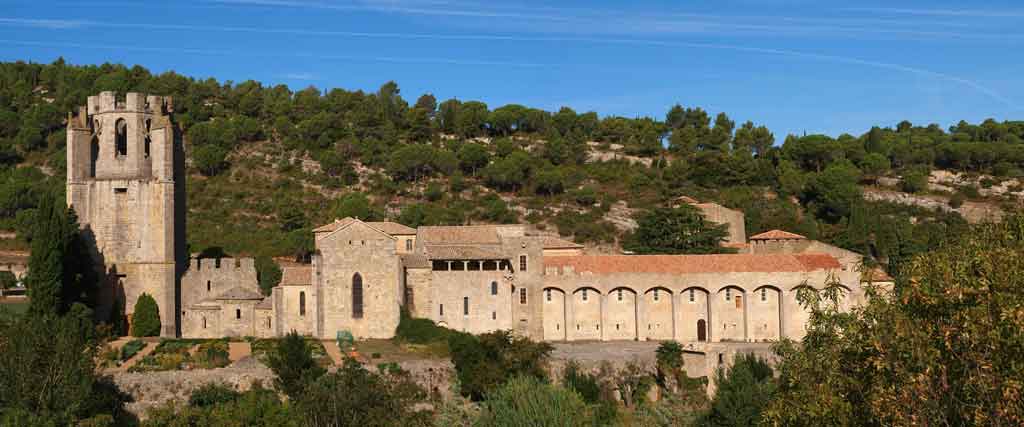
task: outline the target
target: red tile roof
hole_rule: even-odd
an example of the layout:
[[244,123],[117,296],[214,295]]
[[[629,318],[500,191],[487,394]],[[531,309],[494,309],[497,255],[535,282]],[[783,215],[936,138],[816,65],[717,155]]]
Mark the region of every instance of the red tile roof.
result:
[[801,235],[776,229],[761,233],[750,237],[750,240],[804,240],[807,238]]
[[657,273],[680,274],[748,272],[805,272],[818,270],[837,269],[842,266],[833,256],[826,254],[716,254],[714,255],[597,255],[545,257],[544,261],[545,267],[571,267],[577,272],[589,272],[595,274],[634,273]]
[[285,286],[308,285],[312,285],[312,266],[291,266],[289,267],[284,267],[282,273],[282,277],[280,285]]
[[498,232],[498,226],[488,225],[475,225],[473,226],[425,226],[419,228],[419,237],[425,244],[440,245],[467,244],[501,244],[501,239]]

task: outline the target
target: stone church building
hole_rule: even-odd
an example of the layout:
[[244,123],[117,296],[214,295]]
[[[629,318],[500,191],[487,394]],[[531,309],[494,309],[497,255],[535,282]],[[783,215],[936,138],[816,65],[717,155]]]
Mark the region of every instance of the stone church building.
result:
[[808,315],[795,298],[800,289],[815,292],[832,282],[841,285],[843,308],[863,302],[865,282],[892,282],[881,272],[862,273],[861,255],[777,229],[746,238],[742,212],[685,198],[712,221],[728,225],[729,239],[722,243],[739,253],[718,255],[588,255],[582,245],[537,233],[527,225],[423,226],[415,229],[391,222],[371,222],[353,218],[338,219],[313,230],[316,250],[309,265],[284,268],[282,282],[266,297],[259,292],[253,259],[190,259],[184,253],[183,155],[168,118],[173,109],[170,99],[129,93],[122,103],[109,91],[89,99],[89,103],[68,121],[68,203],[76,209],[87,236],[91,237],[110,281],[110,303],[123,306],[129,316],[140,293],[154,295],[159,306],[164,335],[197,338],[233,336],[273,337],[293,331],[328,340],[345,330],[358,338],[392,338],[403,308],[415,317],[430,319],[448,328],[475,333],[506,329],[539,340],[675,340],[686,343],[761,342],[803,337]]

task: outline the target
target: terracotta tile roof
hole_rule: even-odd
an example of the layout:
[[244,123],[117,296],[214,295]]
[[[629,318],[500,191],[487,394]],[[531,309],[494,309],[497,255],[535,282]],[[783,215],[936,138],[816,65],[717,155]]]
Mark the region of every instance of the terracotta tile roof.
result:
[[430,264],[428,260],[425,256],[416,254],[403,254],[399,256],[402,260],[403,265],[407,268],[429,268]]
[[282,286],[311,285],[312,283],[312,266],[306,265],[301,266],[290,266],[282,268],[282,278],[280,284]]
[[234,287],[216,297],[215,300],[260,300],[264,298],[260,293],[254,290],[241,287]]
[[426,244],[442,245],[449,244],[499,244],[501,240],[496,226],[490,225],[478,225],[476,226],[427,226],[419,228],[419,238]]
[[797,234],[776,229],[754,235],[750,237],[750,240],[805,240],[807,237]]
[[265,298],[261,301],[255,305],[255,309],[260,310],[272,310],[273,308],[273,303],[272,299],[268,297],[269,298]]
[[495,260],[508,259],[509,257],[502,252],[499,247],[495,246],[461,245],[428,245],[426,248],[426,258],[432,260]]
[[577,249],[584,248],[584,246],[570,241],[554,237],[544,237],[542,241],[543,249]]
[[590,272],[594,274],[633,273],[658,273],[681,274],[750,272],[803,272],[827,269],[837,269],[841,267],[839,262],[831,255],[823,254],[717,254],[713,255],[596,255],[545,257],[544,261],[545,267],[572,267],[577,272]]
[[399,223],[385,221],[383,222],[364,222],[368,225],[378,230],[390,235],[415,235],[417,231],[412,228]]

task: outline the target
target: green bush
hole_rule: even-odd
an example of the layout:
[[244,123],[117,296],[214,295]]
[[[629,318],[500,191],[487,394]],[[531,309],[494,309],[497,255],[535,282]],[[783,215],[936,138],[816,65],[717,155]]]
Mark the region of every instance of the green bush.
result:
[[142,293],[137,300],[132,318],[131,329],[131,335],[135,337],[142,337],[159,336],[161,329],[161,323],[157,303],[148,293]]
[[124,361],[129,359],[139,352],[146,346],[146,342],[140,339],[136,339],[131,341],[130,341],[123,346],[121,350],[121,360]]
[[752,354],[737,355],[732,366],[728,369],[718,369],[716,373],[716,391],[709,410],[702,416],[700,425],[716,427],[732,427],[760,425],[762,413],[774,396],[777,386],[772,376],[773,371],[766,361]]
[[414,318],[407,311],[403,309],[400,314],[400,321],[395,333],[395,338],[402,341],[414,344],[429,344],[439,342],[447,342],[448,338],[454,331],[437,325],[432,320],[424,318]]
[[346,359],[344,365],[335,372],[322,376],[311,382],[295,401],[294,407],[305,425],[316,426],[340,426],[379,427],[392,426],[417,427],[430,425],[431,413],[417,408],[417,404],[426,400],[427,395],[405,371],[390,369],[378,374],[369,371],[354,359]]
[[272,353],[268,354],[268,365],[276,376],[275,383],[276,388],[291,398],[297,398],[311,382],[323,375],[325,371],[314,359],[311,347],[307,344],[306,340],[296,332],[293,331],[277,342],[277,346]]
[[569,389],[547,384],[532,376],[516,376],[487,396],[487,400],[483,402],[483,411],[475,425],[483,427],[555,426],[562,427],[596,425],[590,410],[579,394]]
[[222,340],[216,340],[201,344],[197,350],[194,357],[194,362],[196,367],[204,369],[208,369],[224,367],[230,364],[228,343]]
[[535,342],[527,338],[514,336],[510,331],[496,331],[476,336],[465,334],[452,334],[448,339],[451,356],[459,382],[461,394],[476,401],[483,400],[486,394],[494,390],[516,375],[530,376],[543,380],[547,379],[545,367],[549,355],[553,348],[549,343]]
[[242,395],[229,385],[216,383],[208,383],[194,390],[189,398],[189,405],[195,407],[204,407],[216,405],[235,401]]

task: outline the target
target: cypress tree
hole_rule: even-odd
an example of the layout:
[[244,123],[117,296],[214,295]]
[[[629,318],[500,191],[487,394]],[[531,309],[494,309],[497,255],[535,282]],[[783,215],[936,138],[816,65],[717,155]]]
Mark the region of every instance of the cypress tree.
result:
[[64,207],[57,204],[56,194],[50,193],[42,197],[35,219],[31,245],[31,252],[28,264],[28,274],[26,279],[30,300],[29,313],[39,316],[62,313],[67,310],[61,299],[65,277],[65,258],[71,241],[65,233],[68,229],[66,211]]
[[153,297],[146,293],[142,293],[137,300],[132,317],[131,328],[131,335],[137,337],[157,336],[160,334],[161,324],[157,303]]

